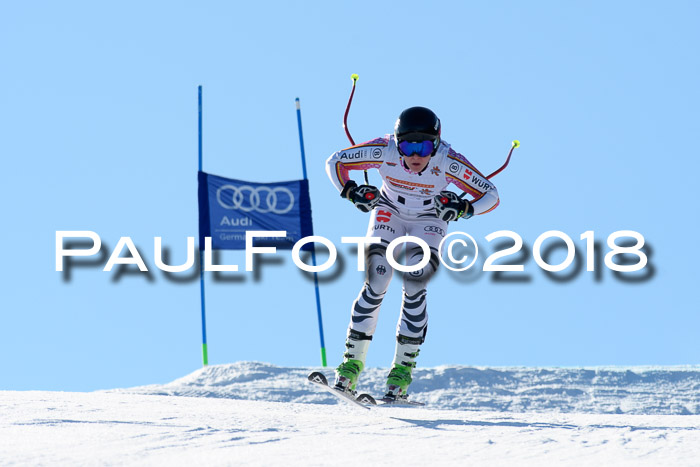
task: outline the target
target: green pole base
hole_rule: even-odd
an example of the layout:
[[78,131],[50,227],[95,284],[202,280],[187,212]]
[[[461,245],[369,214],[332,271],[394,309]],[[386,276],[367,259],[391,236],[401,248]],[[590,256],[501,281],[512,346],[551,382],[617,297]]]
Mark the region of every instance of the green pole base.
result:
[[321,350],[322,362],[322,366],[325,367],[327,366],[326,351],[325,347],[322,347]]
[[207,344],[203,342],[202,346],[203,366],[207,366],[208,364],[208,355]]

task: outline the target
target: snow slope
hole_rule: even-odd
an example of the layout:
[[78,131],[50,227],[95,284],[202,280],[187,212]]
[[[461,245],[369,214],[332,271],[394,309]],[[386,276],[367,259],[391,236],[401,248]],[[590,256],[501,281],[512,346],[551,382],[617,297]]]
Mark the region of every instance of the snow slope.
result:
[[[465,367],[443,367],[419,371],[413,397],[430,402],[427,408],[384,407],[367,410],[337,401],[303,381],[311,368],[281,368],[263,363],[240,363],[208,367],[169,384],[89,393],[31,392],[0,391],[0,465],[92,465],[113,464],[146,465],[327,465],[350,462],[355,465],[700,465],[700,418],[698,414],[700,374],[699,368],[595,369],[481,369]],[[371,369],[365,377],[366,387],[377,393],[386,370]]]
[[[593,413],[691,415],[700,415],[700,367],[648,367],[572,369],[560,368],[480,368],[460,366],[442,366],[436,368],[416,369],[414,381],[411,386],[412,399],[427,402],[432,409],[510,412]],[[171,395],[307,403],[338,403],[334,397],[315,390],[311,385],[301,384],[312,370],[324,371],[330,382],[333,378],[333,369],[311,368],[283,368],[257,362],[239,362],[233,364],[209,366],[168,384],[148,386],[116,391],[143,394]],[[388,369],[368,368],[361,376],[358,391],[382,396]]]

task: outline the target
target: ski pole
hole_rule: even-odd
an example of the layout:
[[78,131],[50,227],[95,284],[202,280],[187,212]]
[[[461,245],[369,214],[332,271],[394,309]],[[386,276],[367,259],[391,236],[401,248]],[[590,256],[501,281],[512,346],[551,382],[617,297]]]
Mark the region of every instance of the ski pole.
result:
[[[358,74],[352,74],[351,78],[353,81],[352,89],[345,112],[343,120],[343,126],[345,130],[347,136],[352,146],[356,144],[355,143],[348,129],[347,124],[347,119],[353,98],[355,90],[356,83],[359,78]],[[368,175],[367,170],[364,170],[364,174],[365,184],[369,185]]]
[[490,179],[499,173],[503,170],[508,166],[514,149],[518,147],[519,147],[520,143],[517,139],[512,141],[512,146],[509,152],[506,160],[504,164],[497,170],[494,172],[485,178]]
[[[501,167],[486,177],[486,179],[490,179],[502,171],[508,166],[514,149],[520,146],[520,142],[517,140],[513,140],[512,145],[505,162]],[[463,199],[468,193],[464,192],[458,197]]]
[[354,95],[356,83],[359,77],[357,74],[352,74],[351,78],[353,81],[352,89],[345,112],[343,122],[343,127],[350,142],[354,147],[355,143],[348,129],[347,124],[347,119],[351,105]]

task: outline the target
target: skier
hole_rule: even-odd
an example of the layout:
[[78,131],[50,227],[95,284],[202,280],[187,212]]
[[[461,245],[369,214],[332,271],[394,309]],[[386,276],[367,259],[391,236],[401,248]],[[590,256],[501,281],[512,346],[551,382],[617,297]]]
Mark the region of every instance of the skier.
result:
[[[403,274],[403,301],[396,334],[397,340],[395,355],[387,381],[386,400],[406,399],[416,358],[427,331],[426,289],[428,281],[439,265],[438,247],[447,230],[447,222],[490,212],[500,203],[496,187],[462,155],[454,151],[447,142],[441,139],[441,123],[436,114],[426,107],[412,107],[403,111],[396,122],[393,135],[388,135],[335,152],[326,162],[327,173],[340,194],[363,212],[372,212],[367,235],[381,238],[381,243],[371,244],[366,248],[366,278],[359,295],[353,304],[343,361],[336,370],[335,389],[354,394],[358,378],[363,369],[369,345],[376,328],[380,306],[394,272],[386,257],[387,246],[394,239],[406,235],[419,237],[430,246],[430,262],[418,271]],[[376,168],[383,179],[381,189],[371,185],[359,185],[348,177],[351,170],[366,170]],[[423,250],[418,244],[406,243],[406,261],[408,266],[418,264],[423,257]],[[475,198],[471,201],[465,200],[445,188],[450,183]]]

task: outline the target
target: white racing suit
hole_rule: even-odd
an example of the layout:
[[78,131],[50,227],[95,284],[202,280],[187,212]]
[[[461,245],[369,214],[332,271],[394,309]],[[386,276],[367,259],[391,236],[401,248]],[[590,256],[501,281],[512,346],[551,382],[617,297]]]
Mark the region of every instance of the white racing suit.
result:
[[[403,274],[403,299],[401,313],[397,327],[397,335],[424,340],[427,328],[426,286],[439,265],[438,246],[447,232],[447,222],[436,217],[433,198],[451,183],[474,198],[471,202],[475,215],[490,212],[500,203],[496,187],[463,156],[453,150],[445,141],[441,141],[436,153],[422,172],[416,173],[406,167],[399,152],[393,134],[335,152],[326,162],[327,172],[334,186],[341,192],[349,177],[349,171],[354,170],[378,169],[383,181],[380,191],[380,200],[376,208],[372,211],[367,236],[380,237],[381,243],[369,245],[366,249],[366,277],[364,285],[352,308],[352,316],[349,329],[366,335],[371,338],[376,328],[380,306],[393,274],[393,269],[386,257],[387,247],[391,241],[401,236],[408,235],[420,238],[430,246],[430,262],[421,270]],[[405,265],[417,265],[423,257],[423,250],[419,245],[408,242],[406,246]]]

